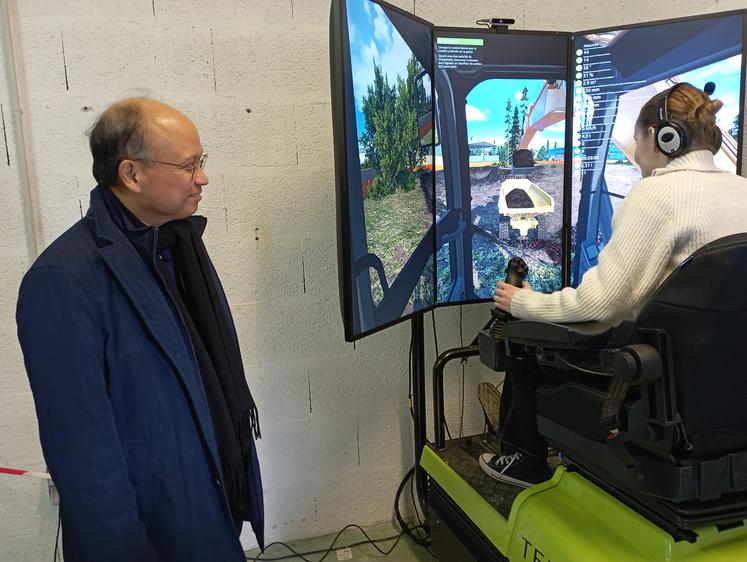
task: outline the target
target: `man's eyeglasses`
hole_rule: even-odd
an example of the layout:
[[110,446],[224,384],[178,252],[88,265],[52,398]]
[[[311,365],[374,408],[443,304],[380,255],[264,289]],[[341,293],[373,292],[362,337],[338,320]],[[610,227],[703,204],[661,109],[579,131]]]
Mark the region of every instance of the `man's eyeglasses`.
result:
[[190,163],[184,164],[180,164],[145,158],[132,159],[138,161],[144,161],[171,166],[177,168],[182,169],[191,173],[191,178],[192,180],[197,169],[204,170],[208,154],[203,152],[197,159]]

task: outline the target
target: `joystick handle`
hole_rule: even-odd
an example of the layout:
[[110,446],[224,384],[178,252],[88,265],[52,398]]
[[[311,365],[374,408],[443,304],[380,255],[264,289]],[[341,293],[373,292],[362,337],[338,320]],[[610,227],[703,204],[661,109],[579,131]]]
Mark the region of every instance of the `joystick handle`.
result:
[[[520,288],[523,286],[523,282],[528,272],[528,267],[523,259],[519,257],[514,257],[509,260],[506,269],[506,277],[504,282]],[[513,317],[504,311],[494,307],[491,311],[492,320],[491,335],[498,340],[502,338],[502,324]]]
[[512,257],[507,264],[505,283],[513,285],[520,288],[523,286],[523,282],[528,273],[528,267],[522,258],[518,257]]

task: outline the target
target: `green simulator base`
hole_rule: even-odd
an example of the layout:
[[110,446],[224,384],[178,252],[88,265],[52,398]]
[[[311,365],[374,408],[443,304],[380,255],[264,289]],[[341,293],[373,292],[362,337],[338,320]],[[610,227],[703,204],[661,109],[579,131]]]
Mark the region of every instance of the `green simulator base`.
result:
[[714,525],[698,529],[696,542],[675,541],[673,537],[575,472],[559,464],[551,480],[529,488],[523,489],[499,483],[481,472],[477,460],[478,454],[491,450],[495,445],[487,434],[447,441],[444,451],[437,451],[426,445],[419,462],[431,481],[441,488],[458,507],[463,517],[473,524],[495,549],[498,560],[544,562],[588,562],[610,561],[643,562],[732,562],[747,559],[747,527],[743,524],[720,530]]

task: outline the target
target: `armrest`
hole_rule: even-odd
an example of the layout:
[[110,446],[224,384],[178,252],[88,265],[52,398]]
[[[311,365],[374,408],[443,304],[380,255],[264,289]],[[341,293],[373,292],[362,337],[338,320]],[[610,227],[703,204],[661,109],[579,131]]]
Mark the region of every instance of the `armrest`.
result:
[[525,320],[517,320],[506,323],[503,327],[503,333],[505,338],[512,342],[539,347],[578,348],[598,347],[606,344],[611,334],[613,326],[609,324],[598,322],[585,322],[564,324]]

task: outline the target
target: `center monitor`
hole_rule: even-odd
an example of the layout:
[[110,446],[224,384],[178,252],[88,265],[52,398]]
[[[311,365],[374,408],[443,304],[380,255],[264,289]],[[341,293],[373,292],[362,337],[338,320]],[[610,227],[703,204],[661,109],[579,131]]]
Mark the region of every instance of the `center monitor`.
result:
[[437,143],[435,154],[436,284],[438,304],[471,302],[492,299],[496,281],[504,279],[507,262],[512,256],[522,257],[529,267],[528,281],[535,290],[548,292],[560,289],[563,284],[564,193],[568,35],[548,32],[521,32],[497,33],[489,31],[435,28],[435,92]]

